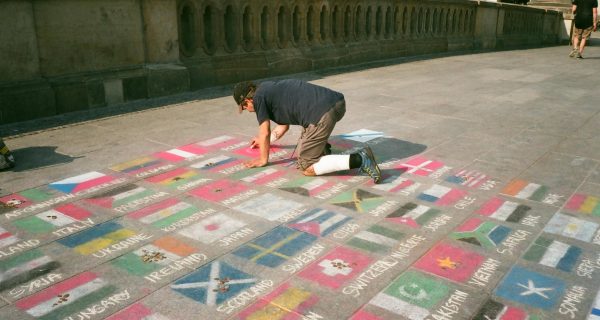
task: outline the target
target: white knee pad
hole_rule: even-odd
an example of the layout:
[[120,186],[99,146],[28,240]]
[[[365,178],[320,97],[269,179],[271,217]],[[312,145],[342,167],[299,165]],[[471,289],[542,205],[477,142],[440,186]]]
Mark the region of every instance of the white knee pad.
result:
[[350,169],[349,160],[351,155],[328,155],[320,158],[317,163],[313,164],[313,168],[316,174],[317,175],[321,175],[333,172],[339,171],[346,170]]

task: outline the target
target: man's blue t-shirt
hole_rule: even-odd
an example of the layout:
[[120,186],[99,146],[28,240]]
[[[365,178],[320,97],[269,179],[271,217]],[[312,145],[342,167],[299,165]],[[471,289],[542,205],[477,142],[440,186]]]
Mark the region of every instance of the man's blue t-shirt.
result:
[[308,83],[304,81],[292,79],[287,80],[273,81],[266,81],[259,84],[257,89],[253,98],[254,107],[259,125],[266,120],[271,120],[278,124],[291,125],[299,125],[306,127],[311,124],[316,124],[326,112],[327,112],[339,101],[344,99],[343,94],[324,87]]

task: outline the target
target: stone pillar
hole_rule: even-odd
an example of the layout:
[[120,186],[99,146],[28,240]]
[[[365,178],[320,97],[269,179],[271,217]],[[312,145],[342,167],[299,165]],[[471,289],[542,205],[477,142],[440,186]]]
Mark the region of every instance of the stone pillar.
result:
[[[499,12],[499,7],[496,5],[489,5],[481,2],[476,12],[476,14],[474,47],[478,49],[494,49],[497,45],[497,39]],[[500,32],[503,29],[499,28]]]

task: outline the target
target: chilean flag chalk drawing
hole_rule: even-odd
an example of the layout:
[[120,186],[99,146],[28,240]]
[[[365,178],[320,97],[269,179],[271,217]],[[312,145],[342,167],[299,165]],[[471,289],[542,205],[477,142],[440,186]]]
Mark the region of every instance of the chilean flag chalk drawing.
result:
[[111,181],[115,179],[114,177],[98,172],[91,172],[80,175],[62,180],[49,184],[49,187],[64,193],[75,193],[89,189],[94,187]]

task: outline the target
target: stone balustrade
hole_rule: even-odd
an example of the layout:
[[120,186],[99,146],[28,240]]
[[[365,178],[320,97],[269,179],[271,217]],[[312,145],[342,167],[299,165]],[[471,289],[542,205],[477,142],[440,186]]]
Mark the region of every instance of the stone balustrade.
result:
[[6,50],[0,50],[0,124],[26,120],[79,110],[118,104],[123,102],[173,94],[195,89],[233,83],[245,79],[255,79],[415,55],[473,50],[496,50],[558,44],[563,19],[558,12],[497,3],[460,0],[329,0],[228,0],[224,1],[204,0],[63,0],[0,1],[0,38]]

